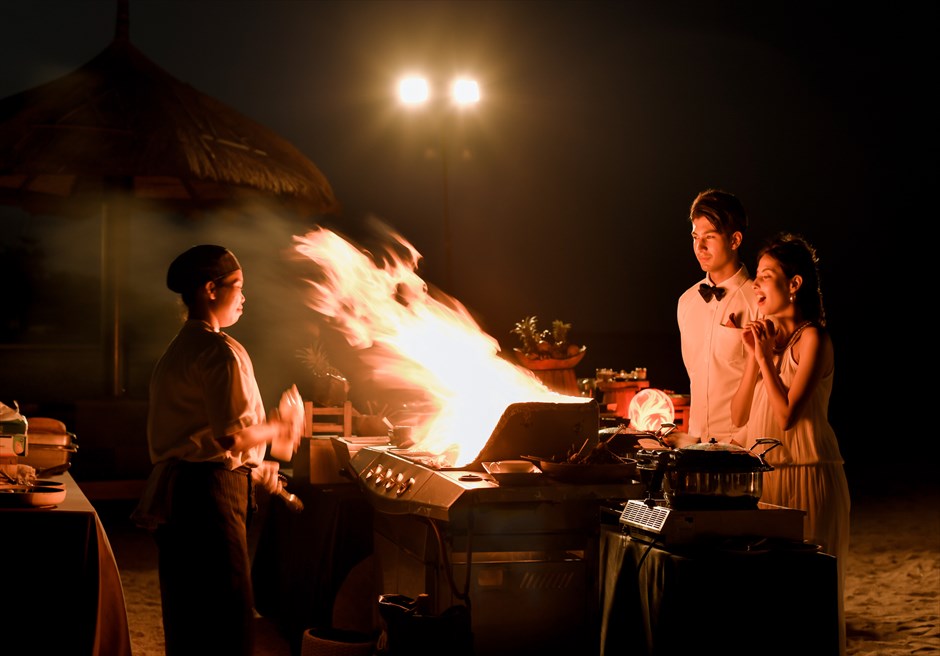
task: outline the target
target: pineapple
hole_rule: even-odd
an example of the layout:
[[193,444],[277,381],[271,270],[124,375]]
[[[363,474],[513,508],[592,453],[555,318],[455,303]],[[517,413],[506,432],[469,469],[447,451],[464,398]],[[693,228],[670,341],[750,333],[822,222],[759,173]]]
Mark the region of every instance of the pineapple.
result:
[[538,357],[539,348],[538,345],[541,340],[541,336],[538,330],[538,320],[536,316],[530,316],[517,323],[511,332],[519,337],[522,344],[522,351],[524,355],[533,359]]
[[519,337],[522,346],[519,350],[524,357],[531,359],[563,359],[577,355],[581,350],[581,346],[569,342],[569,332],[572,326],[560,320],[553,320],[551,330],[539,330],[537,316],[529,316],[517,323],[511,332]]
[[552,357],[556,359],[563,359],[568,356],[568,333],[571,328],[571,324],[558,320],[553,320],[551,332],[552,343],[550,349]]

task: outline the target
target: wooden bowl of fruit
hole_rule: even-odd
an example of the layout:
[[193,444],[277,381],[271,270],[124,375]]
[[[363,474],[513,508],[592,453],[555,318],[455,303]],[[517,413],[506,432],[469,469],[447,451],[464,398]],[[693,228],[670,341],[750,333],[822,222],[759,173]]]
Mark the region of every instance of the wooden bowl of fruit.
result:
[[580,346],[575,355],[562,358],[542,357],[537,353],[532,354],[526,353],[517,347],[513,349],[514,355],[519,363],[528,369],[533,370],[569,369],[575,367],[583,358],[586,351],[586,346]]
[[570,369],[576,366],[583,358],[587,347],[573,343],[568,336],[572,325],[559,320],[553,320],[551,329],[540,330],[537,317],[530,316],[517,323],[512,331],[521,340],[522,348],[513,348],[514,356],[521,365],[531,370],[545,370]]

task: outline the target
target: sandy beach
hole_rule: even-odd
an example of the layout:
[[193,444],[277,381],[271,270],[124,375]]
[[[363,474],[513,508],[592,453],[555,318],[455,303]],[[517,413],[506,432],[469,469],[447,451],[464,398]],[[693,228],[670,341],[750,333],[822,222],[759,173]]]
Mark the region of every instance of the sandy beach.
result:
[[[940,484],[912,475],[900,483],[856,482],[853,491],[851,543],[846,585],[847,653],[852,656],[921,656],[940,654]],[[104,506],[99,510],[117,559],[124,587],[134,656],[164,656],[155,550],[151,538],[128,522],[126,507],[120,504]],[[258,618],[259,656],[291,656],[288,643],[265,618]]]
[[[940,654],[940,487],[935,483],[894,484],[888,493],[876,484],[868,484],[861,493],[855,492],[853,499],[850,552],[846,575],[846,613],[848,654],[859,656],[900,656]],[[912,475],[913,480],[926,480]]]

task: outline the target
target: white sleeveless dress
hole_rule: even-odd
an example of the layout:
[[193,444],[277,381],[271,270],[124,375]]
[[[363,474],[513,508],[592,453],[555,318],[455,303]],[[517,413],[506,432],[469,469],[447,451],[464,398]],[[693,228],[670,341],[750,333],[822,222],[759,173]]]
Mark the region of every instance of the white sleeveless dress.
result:
[[[751,447],[759,437],[773,437],[783,443],[766,454],[765,459],[775,470],[763,474],[761,502],[804,510],[804,537],[808,542],[820,545],[821,551],[837,558],[840,621],[842,638],[842,654],[845,650],[843,601],[845,573],[849,544],[850,495],[837,438],[828,420],[828,408],[833,382],[833,371],[820,380],[809,401],[802,416],[790,430],[783,431],[773,414],[764,384],[757,384],[747,427],[747,446]],[[781,355],[780,371],[781,379],[789,387],[792,383],[797,366],[791,347]],[[756,446],[753,452],[760,453],[764,446]]]

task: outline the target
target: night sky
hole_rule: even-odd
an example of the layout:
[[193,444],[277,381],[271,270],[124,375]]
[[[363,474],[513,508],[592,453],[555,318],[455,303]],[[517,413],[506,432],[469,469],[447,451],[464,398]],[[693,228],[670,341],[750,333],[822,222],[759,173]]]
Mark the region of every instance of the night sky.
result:
[[[702,275],[691,252],[687,208],[698,191],[714,185],[739,195],[752,219],[742,252],[750,269],[759,242],[782,229],[805,234],[819,249],[824,297],[836,351],[836,379],[830,414],[847,459],[867,460],[873,443],[856,438],[870,431],[874,405],[888,385],[883,377],[908,351],[900,323],[873,316],[871,304],[881,273],[877,261],[899,257],[889,246],[901,224],[927,214],[913,198],[932,184],[920,162],[937,149],[927,117],[936,56],[927,57],[926,12],[921,3],[880,4],[797,2],[303,2],[130,0],[131,42],[165,71],[287,138],[329,178],[344,212],[323,222],[354,235],[369,214],[381,218],[421,250],[424,279],[460,300],[506,349],[518,345],[510,328],[528,314],[573,323],[572,337],[589,347],[577,374],[589,376],[596,367],[647,367],[652,385],[687,392],[675,319],[675,300]],[[105,48],[114,34],[115,0],[0,2],[0,98],[70,73]],[[469,115],[418,118],[397,106],[393,88],[400,73],[421,70],[443,81],[460,72],[475,76],[482,86],[483,102]],[[438,148],[442,129],[447,130],[449,216],[453,235],[453,281],[445,281],[442,171]],[[263,387],[277,390],[284,381],[265,369],[265,333],[238,335],[253,352]],[[247,315],[265,307],[249,276]],[[162,283],[165,261],[150,276]]]

